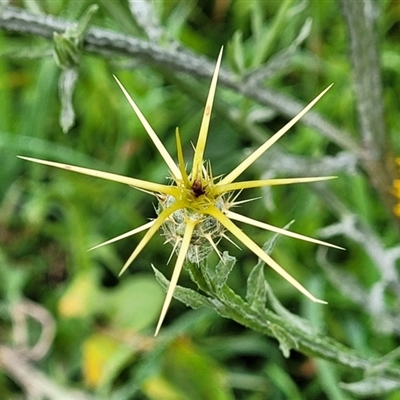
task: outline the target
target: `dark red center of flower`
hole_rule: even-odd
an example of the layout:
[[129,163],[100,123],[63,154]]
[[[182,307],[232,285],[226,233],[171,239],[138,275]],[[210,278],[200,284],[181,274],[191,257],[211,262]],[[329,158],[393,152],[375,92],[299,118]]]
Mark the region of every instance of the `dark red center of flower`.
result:
[[205,189],[202,185],[201,181],[197,180],[195,180],[192,185],[192,190],[196,198],[200,196],[205,194]]

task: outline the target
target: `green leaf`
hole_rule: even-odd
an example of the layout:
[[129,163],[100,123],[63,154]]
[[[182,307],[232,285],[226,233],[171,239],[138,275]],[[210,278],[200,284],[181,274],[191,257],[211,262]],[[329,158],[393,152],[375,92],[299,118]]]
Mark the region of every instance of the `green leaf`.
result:
[[316,329],[311,326],[309,322],[305,319],[299,316],[292,313],[282,305],[278,299],[273,292],[271,287],[266,280],[264,282],[265,286],[267,303],[270,307],[270,309],[290,323],[297,328],[310,335],[316,334]]
[[266,366],[266,371],[270,380],[285,394],[287,399],[294,400],[303,400],[304,398],[301,393],[295,382],[286,369],[281,367],[275,363],[271,363]]
[[272,332],[274,336],[278,341],[279,343],[279,347],[283,354],[285,358],[289,358],[291,349],[297,349],[298,347],[298,343],[295,337],[291,335],[288,331],[279,325],[275,324],[276,323],[271,323],[270,326]]
[[60,34],[54,31],[53,38],[53,55],[58,66],[63,69],[68,69],[77,67],[79,64],[81,51],[80,46],[83,36],[88,27],[90,20],[95,12],[99,9],[96,4],[93,4],[87,8],[81,17],[76,26],[68,29],[64,33]]
[[[191,308],[196,309],[202,307],[202,306],[207,307],[211,306],[210,302],[207,297],[206,297],[191,289],[185,288],[178,285],[177,284],[173,297]],[[169,282],[161,272],[159,271],[152,265],[155,275],[157,280],[165,290],[168,288]]]
[[76,39],[67,37],[63,33],[61,35],[54,31],[53,38],[53,53],[55,61],[58,66],[63,69],[67,69],[74,68],[79,65],[80,53]]
[[253,53],[252,66],[254,68],[262,64],[271,54],[273,49],[276,45],[282,32],[289,21],[289,10],[294,0],[285,0],[280,2],[280,6],[271,23],[268,26],[262,19],[262,3],[257,2],[253,2],[254,7],[253,7],[254,35],[255,40]]
[[391,379],[383,377],[370,377],[361,381],[353,383],[341,383],[340,385],[341,387],[354,395],[361,397],[367,397],[376,396],[380,397],[394,391],[400,389],[400,379]]
[[86,9],[80,18],[76,27],[71,32],[71,34],[75,35],[77,37],[81,40],[83,35],[87,29],[91,19],[94,14],[94,13],[98,11],[99,7],[97,4],[92,4]]
[[204,259],[198,266],[194,265],[195,269],[197,267],[203,278],[207,289],[205,290],[207,293],[214,290],[215,285],[214,284],[213,277],[210,272],[208,264],[207,259]]
[[267,292],[266,291],[266,283],[264,275],[264,262],[259,261],[253,269],[250,274],[247,281],[247,287],[246,300],[251,308],[257,311],[261,311],[265,308]]
[[245,59],[243,45],[243,35],[241,31],[236,31],[233,35],[228,47],[229,51],[228,54],[230,63],[234,71],[238,73],[240,77],[245,71],[246,66],[245,65]]
[[187,262],[184,267],[188,270],[191,280],[197,285],[199,289],[207,293],[209,292],[211,281],[206,271],[207,267],[206,261],[202,261],[199,265],[192,263]]
[[225,251],[222,255],[222,258],[215,268],[215,273],[213,277],[213,283],[217,291],[221,290],[222,286],[225,285],[230,273],[234,267],[236,261],[235,257],[229,255],[229,253]]
[[[274,296],[270,287],[267,283],[264,276],[264,267],[265,263],[260,259],[251,272],[248,278],[247,283],[247,288],[246,299],[250,306],[251,307],[258,311],[264,310],[267,298],[267,296],[273,301],[277,298]],[[263,249],[267,254],[271,254],[274,247],[277,241],[281,235],[276,233],[263,245]],[[294,221],[289,222],[283,229],[288,229]]]
[[229,286],[225,285],[221,288],[220,295],[220,297],[223,302],[230,307],[234,308],[237,307],[243,307],[246,305],[243,299],[232,290]]

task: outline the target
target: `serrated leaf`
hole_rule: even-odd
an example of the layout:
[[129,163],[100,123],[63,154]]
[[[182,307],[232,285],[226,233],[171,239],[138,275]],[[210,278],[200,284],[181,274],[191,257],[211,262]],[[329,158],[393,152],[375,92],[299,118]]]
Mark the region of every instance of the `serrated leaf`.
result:
[[215,274],[213,277],[213,283],[217,291],[221,290],[222,287],[226,282],[236,262],[236,258],[229,255],[229,253],[225,251],[222,255],[222,257],[220,261],[215,268]]
[[[208,293],[213,290],[214,286],[213,278],[210,273],[208,268],[208,264],[206,260],[203,260],[197,267],[200,273],[201,274],[206,285],[206,290],[203,290]],[[194,268],[196,268],[196,265],[194,265]]]
[[199,266],[191,263],[186,263],[185,267],[189,273],[189,275],[192,281],[197,285],[199,289],[207,293],[208,293],[210,285],[210,279],[205,278],[209,278],[207,272],[205,275],[204,272],[205,268],[206,270],[206,266],[202,267],[204,263],[206,262],[202,261]]
[[[210,302],[207,297],[206,297],[191,289],[185,288],[177,285],[175,289],[173,297],[188,306],[194,309],[200,308],[201,306],[207,307],[211,306]],[[157,280],[165,290],[167,290],[169,283],[168,279],[159,271],[152,265]]]
[[202,307],[209,307],[211,306],[208,298],[191,289],[186,288],[177,286],[174,295],[175,298],[190,307],[196,309]]
[[278,299],[273,292],[271,287],[265,279],[264,285],[266,292],[266,301],[272,311],[286,320],[304,332],[311,335],[316,333],[316,329],[312,327],[308,321],[304,319],[299,316],[292,313],[282,305]]
[[219,296],[222,301],[228,306],[233,309],[238,308],[239,308],[241,312],[244,312],[246,305],[243,299],[232,290],[229,286],[225,285],[224,285],[219,293]]
[[247,282],[247,287],[246,300],[251,308],[255,309],[256,311],[260,311],[264,310],[265,306],[267,293],[266,290],[266,283],[264,275],[264,263],[260,261],[255,266],[249,275]]
[[298,344],[296,340],[287,330],[280,326],[274,323],[271,323],[270,326],[272,332],[275,338],[277,339],[279,343],[279,347],[283,354],[285,358],[289,358],[291,349],[296,349],[298,348]]

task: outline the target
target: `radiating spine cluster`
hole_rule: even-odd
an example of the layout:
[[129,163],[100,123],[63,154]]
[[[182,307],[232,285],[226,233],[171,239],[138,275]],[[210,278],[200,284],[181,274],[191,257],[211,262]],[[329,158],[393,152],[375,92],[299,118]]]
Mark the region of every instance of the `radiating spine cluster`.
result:
[[176,132],[176,138],[178,161],[177,165],[163,144],[135,103],[120,82],[115,78],[122,91],[167,165],[172,179],[172,185],[160,184],[91,169],[25,157],[21,158],[31,161],[88,175],[126,184],[132,187],[155,194],[159,202],[157,209],[157,218],[141,226],[92,248],[97,248],[143,231],[147,231],[121,270],[121,275],[135,259],[157,231],[161,230],[167,242],[172,244],[173,252],[177,252],[177,258],[155,333],[156,336],[160,329],[173,295],[181,271],[185,261],[199,263],[213,250],[220,254],[217,246],[222,237],[230,240],[226,233],[228,232],[302,293],[315,302],[326,303],[315,297],[265,252],[232,221],[236,221],[305,241],[337,248],[339,247],[331,244],[261,222],[231,211],[231,207],[240,203],[233,196],[233,192],[257,187],[321,181],[333,178],[327,177],[290,178],[234,182],[241,174],[293,126],[303,115],[311,109],[330,87],[327,88],[281,129],[264,143],[228,174],[220,179],[213,178],[210,164],[205,169],[204,154],[222,54],[221,48],[212,79],[194,154],[191,172],[187,173],[178,128]]

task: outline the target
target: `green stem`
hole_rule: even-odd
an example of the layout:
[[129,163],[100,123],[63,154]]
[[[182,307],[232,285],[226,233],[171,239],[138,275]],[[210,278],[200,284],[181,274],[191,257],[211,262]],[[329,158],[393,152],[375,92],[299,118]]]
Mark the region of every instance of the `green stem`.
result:
[[[306,321],[301,320],[296,316],[292,316],[286,309],[287,315],[279,315],[267,308],[253,307],[225,284],[221,286],[215,285],[207,270],[207,265],[198,266],[187,264],[191,276],[207,297],[190,289],[184,288],[178,286],[175,293],[176,298],[192,308],[203,306],[214,309],[222,317],[230,319],[248,328],[268,336],[278,339],[282,347],[282,339],[288,338],[292,344],[290,347],[307,356],[320,358],[354,370],[358,370],[366,374],[379,371],[379,377],[395,379],[400,379],[400,367],[393,367],[388,364],[379,366],[379,360],[365,358],[352,349],[308,326]],[[169,283],[158,271],[157,278],[165,286]]]

